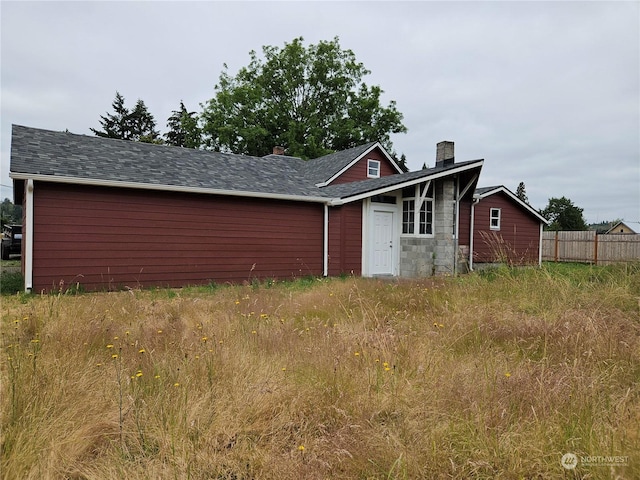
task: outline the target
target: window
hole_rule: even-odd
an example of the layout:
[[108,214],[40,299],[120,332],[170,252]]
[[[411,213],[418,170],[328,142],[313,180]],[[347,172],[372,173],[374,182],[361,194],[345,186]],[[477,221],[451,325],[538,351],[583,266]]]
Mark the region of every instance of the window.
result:
[[367,174],[368,178],[379,178],[380,176],[380,161],[376,160],[369,159],[368,162],[368,167]]
[[[433,188],[430,183],[428,190],[425,195],[425,190],[426,184],[404,188],[403,190],[403,211],[402,234],[433,235]],[[420,205],[419,211],[416,213],[416,205]]]
[[403,200],[403,211],[402,234],[413,234],[415,225],[415,200]]
[[501,210],[498,208],[491,208],[490,213],[490,229],[493,230],[500,230],[500,222]]

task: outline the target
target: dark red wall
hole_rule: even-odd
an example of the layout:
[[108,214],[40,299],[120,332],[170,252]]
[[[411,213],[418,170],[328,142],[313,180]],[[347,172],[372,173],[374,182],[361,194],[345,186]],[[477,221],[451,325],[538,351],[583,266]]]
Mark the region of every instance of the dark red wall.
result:
[[77,282],[88,290],[145,286],[179,286],[217,282],[240,282],[257,278],[287,278],[323,274],[323,204],[309,203],[97,187],[87,187],[36,182],[34,193],[34,246],[33,257],[34,291],[57,289],[62,281],[67,286]]
[[458,241],[459,246],[470,246],[470,234],[471,224],[470,220],[471,204],[471,200],[466,198],[459,202],[459,208],[458,215],[459,213],[458,226],[459,230]]
[[380,177],[396,174],[398,173],[392,165],[377,147],[376,148],[353,165],[341,175],[332,182],[332,184],[339,184],[368,179],[368,159],[378,160],[381,162],[380,167]]
[[[506,256],[507,261],[514,264],[538,264],[538,258],[540,231],[540,221],[516,204],[507,196],[503,193],[497,193],[483,199],[475,206],[474,235],[474,262],[492,262],[500,260],[499,256]],[[501,225],[499,231],[490,230],[490,208],[501,208]]]
[[362,267],[362,202],[355,202],[339,207],[333,207],[329,209],[329,251],[328,274],[332,276],[336,276],[344,273],[349,274],[360,275]]

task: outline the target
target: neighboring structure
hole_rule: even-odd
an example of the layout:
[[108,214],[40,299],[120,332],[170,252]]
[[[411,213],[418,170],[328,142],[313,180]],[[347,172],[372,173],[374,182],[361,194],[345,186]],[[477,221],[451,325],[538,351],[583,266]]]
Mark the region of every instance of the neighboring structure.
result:
[[634,234],[636,233],[632,228],[622,221],[619,221],[606,231],[605,234]]
[[[469,268],[473,269],[473,264],[492,263],[506,263],[510,265],[522,265],[541,264],[543,226],[548,224],[547,220],[529,205],[521,200],[512,192],[503,186],[476,188],[472,204],[462,203],[461,215],[468,215],[470,227],[473,233],[471,239],[469,259]],[[463,235],[461,223],[461,237]]]
[[47,291],[77,284],[88,290],[146,286],[179,286],[217,282],[240,282],[256,278],[284,279],[308,275],[419,276],[453,273],[459,269],[458,245],[471,245],[468,216],[462,214],[463,205],[469,207],[484,160],[454,163],[453,142],[439,143],[435,168],[404,173],[379,143],[371,143],[309,161],[274,153],[260,158],[102,138],[12,126],[11,175],[14,181],[15,202],[24,205],[23,268],[26,290]]

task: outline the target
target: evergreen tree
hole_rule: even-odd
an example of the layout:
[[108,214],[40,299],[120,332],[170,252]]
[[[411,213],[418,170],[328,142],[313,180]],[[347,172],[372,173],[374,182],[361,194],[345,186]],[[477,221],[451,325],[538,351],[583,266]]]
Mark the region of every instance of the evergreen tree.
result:
[[102,127],[102,130],[91,128],[95,135],[103,137],[121,139],[130,139],[130,133],[129,122],[130,112],[124,105],[124,97],[116,90],[116,96],[112,104],[114,112],[113,114],[108,113],[101,117],[100,123]]
[[90,128],[95,135],[103,137],[154,143],[161,143],[154,118],[148,111],[146,106],[142,100],[138,100],[134,108],[130,111],[125,105],[125,99],[120,93],[116,91],[116,96],[112,104],[113,112],[100,117],[101,130]]
[[528,198],[526,194],[526,190],[524,182],[520,182],[517,188],[516,192],[516,196],[522,201],[528,204],[529,203]]
[[179,110],[173,111],[167,122],[167,126],[170,130],[164,135],[167,144],[177,146],[189,148],[199,148],[201,145],[201,139],[202,135],[200,127],[198,125],[198,117],[196,112],[188,112],[181,100]]
[[154,117],[149,112],[146,106],[142,100],[138,99],[134,108],[130,114],[130,122],[131,140],[149,143],[162,143],[162,141],[159,137],[159,133],[156,129],[156,123]]

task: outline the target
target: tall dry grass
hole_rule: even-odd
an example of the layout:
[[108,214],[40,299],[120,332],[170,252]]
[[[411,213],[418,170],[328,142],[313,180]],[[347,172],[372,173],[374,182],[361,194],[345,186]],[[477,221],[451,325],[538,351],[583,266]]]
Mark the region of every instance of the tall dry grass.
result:
[[[217,478],[221,479],[420,478],[640,478],[640,270],[638,266],[603,268],[565,267],[498,271],[433,281],[389,282],[351,278],[269,285],[71,295],[2,297],[2,432],[1,437],[2,477],[8,479]],[[628,456],[624,465],[563,468],[559,460],[568,451],[579,456]]]

